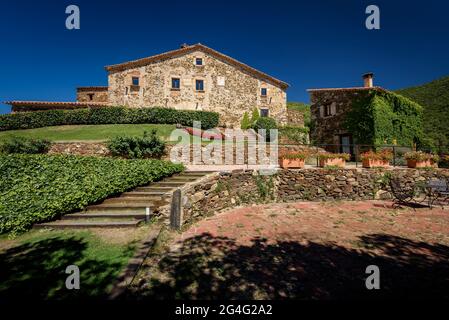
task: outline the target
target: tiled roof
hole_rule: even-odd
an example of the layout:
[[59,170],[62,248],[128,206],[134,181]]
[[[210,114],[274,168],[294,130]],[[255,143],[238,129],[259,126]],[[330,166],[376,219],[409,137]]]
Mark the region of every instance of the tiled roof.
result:
[[107,66],[104,68],[110,72],[116,72],[147,65],[151,63],[168,59],[196,51],[201,51],[242,69],[252,75],[272,83],[284,89],[288,89],[289,84],[266,74],[217,51],[199,43],[194,45],[183,47],[179,49],[148,57],[123,63]]
[[387,90],[381,87],[350,87],[348,88],[325,88],[311,89],[307,89],[308,92],[331,91],[357,91],[372,90],[387,91]]
[[79,92],[84,91],[106,91],[108,90],[108,86],[80,86],[82,87],[77,87],[77,91]]
[[3,103],[15,106],[21,107],[52,108],[58,107],[65,108],[70,108],[91,107],[98,107],[109,106],[109,104],[104,102],[63,102],[43,101],[6,101]]

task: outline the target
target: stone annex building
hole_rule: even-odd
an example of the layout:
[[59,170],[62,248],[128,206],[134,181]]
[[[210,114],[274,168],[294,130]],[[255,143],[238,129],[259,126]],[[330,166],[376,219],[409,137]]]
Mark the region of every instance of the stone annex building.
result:
[[163,107],[187,110],[195,110],[214,111],[219,113],[221,125],[232,127],[239,127],[245,111],[251,113],[255,107],[259,109],[261,116],[269,116],[274,118],[281,124],[287,123],[287,96],[286,91],[289,85],[282,81],[268,75],[204,45],[200,44],[193,45],[182,45],[179,49],[149,57],[104,67],[108,73],[108,86],[77,87],[77,102],[14,101],[6,102],[12,106],[12,112],[65,108],[63,109],[103,106],[126,106],[131,108],[152,107]]
[[347,114],[353,106],[353,101],[365,91],[374,90],[386,91],[384,88],[373,86],[373,73],[368,73],[363,75],[364,87],[338,88],[309,89],[311,108],[311,119],[314,125],[310,135],[313,142],[327,146],[331,150],[337,152],[341,152],[353,154],[354,152],[352,145],[357,142],[353,138],[352,134],[348,132],[344,125],[345,118]]

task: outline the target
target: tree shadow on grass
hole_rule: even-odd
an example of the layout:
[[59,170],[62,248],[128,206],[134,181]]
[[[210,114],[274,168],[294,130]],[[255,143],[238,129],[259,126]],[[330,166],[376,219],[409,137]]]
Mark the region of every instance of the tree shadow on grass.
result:
[[[324,244],[311,242],[305,245],[297,242],[286,241],[270,244],[264,239],[256,238],[251,246],[237,245],[232,239],[221,237],[214,237],[207,233],[202,235],[184,240],[180,250],[169,254],[160,261],[157,274],[163,274],[155,277],[152,269],[144,278],[146,282],[134,287],[128,294],[127,298],[145,297],[152,299],[168,298],[187,299],[349,299],[408,298],[449,298],[449,247],[442,245],[425,243],[385,234],[374,234],[361,237],[357,244],[358,248],[350,249],[331,243]],[[367,290],[365,284],[366,277],[365,270],[368,265],[377,265],[380,269],[380,290]]]
[[[88,242],[80,238],[72,236],[63,238],[58,237],[27,243],[11,248],[0,255],[0,300],[15,300],[19,298],[50,299],[70,299],[97,298],[105,297],[106,290],[114,281],[122,266],[122,263],[90,259],[85,256],[88,249]],[[66,278],[70,275],[65,273],[66,267],[70,265],[78,265],[80,272],[80,290],[68,290],[65,285]]]

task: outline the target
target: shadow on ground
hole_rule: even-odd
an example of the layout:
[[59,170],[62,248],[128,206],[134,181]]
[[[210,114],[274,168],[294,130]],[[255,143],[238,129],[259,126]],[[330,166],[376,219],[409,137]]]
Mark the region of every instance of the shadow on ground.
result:
[[[19,298],[54,299],[73,299],[91,297],[103,297],[108,287],[114,282],[123,264],[115,262],[108,262],[104,260],[93,260],[86,257],[88,246],[87,242],[82,239],[74,237],[62,238],[56,237],[24,244],[11,248],[0,255],[0,300],[14,300]],[[81,290],[67,290],[65,286],[66,279],[69,275],[65,273],[66,267],[75,264],[80,268]]]
[[[297,242],[279,242],[275,244],[269,244],[263,239],[254,239],[252,246],[239,246],[230,238],[214,237],[207,233],[184,241],[180,250],[169,254],[161,260],[156,271],[150,268],[141,281],[131,289],[126,298],[131,299],[142,297],[152,299],[174,298],[181,299],[309,299],[342,299],[346,298],[365,299],[390,298],[449,298],[449,247],[442,245],[434,245],[385,234],[374,234],[361,237],[354,248],[349,249],[332,243],[322,244],[310,242],[304,245]],[[375,264],[380,268],[380,290],[367,290],[365,286],[366,266]]]

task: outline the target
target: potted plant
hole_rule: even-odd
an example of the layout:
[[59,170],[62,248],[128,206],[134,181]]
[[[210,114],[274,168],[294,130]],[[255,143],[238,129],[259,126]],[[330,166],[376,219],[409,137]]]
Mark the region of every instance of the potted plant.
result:
[[304,168],[305,164],[305,161],[309,154],[305,152],[290,152],[292,153],[287,153],[280,156],[280,166],[285,169],[292,168]]
[[365,152],[360,155],[362,160],[362,165],[364,168],[383,167],[387,167],[389,166],[389,162],[393,157],[393,153],[389,150],[383,150],[379,152],[371,151]]
[[439,161],[439,156],[433,154],[427,153],[420,151],[413,151],[404,154],[404,157],[407,161],[407,166],[410,168],[418,168],[433,167],[437,166],[437,162]]
[[328,166],[335,167],[333,166],[340,167],[344,167],[346,163],[350,158],[350,154],[346,153],[319,153],[318,152],[317,157],[319,161],[319,166],[322,167],[330,167]]

